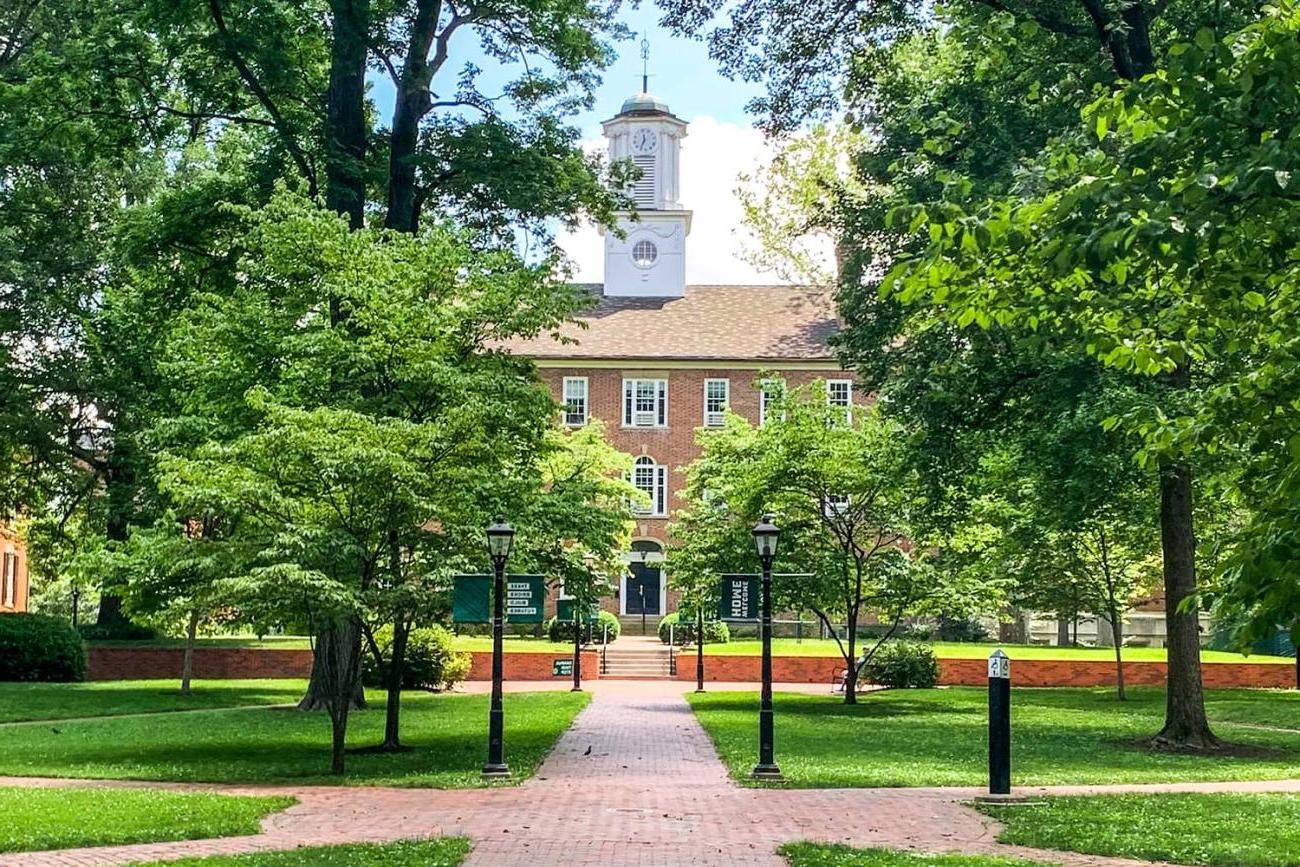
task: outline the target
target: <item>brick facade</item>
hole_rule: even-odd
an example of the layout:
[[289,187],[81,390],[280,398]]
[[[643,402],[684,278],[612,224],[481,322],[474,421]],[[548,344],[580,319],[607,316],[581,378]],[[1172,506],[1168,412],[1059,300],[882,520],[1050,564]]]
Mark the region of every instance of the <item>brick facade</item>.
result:
[[0,522],[0,551],[2,555],[0,562],[0,612],[26,612],[29,607],[29,588],[27,554],[23,541],[4,524]]
[[[602,421],[609,441],[616,448],[636,458],[645,455],[667,468],[667,517],[637,517],[634,539],[653,540],[666,547],[670,541],[667,530],[671,514],[685,505],[679,494],[685,483],[685,468],[701,453],[696,441],[697,431],[704,426],[704,382],[709,379],[728,379],[730,409],[757,424],[760,412],[759,380],[765,378],[782,379],[791,390],[818,380],[851,378],[851,374],[840,371],[825,363],[812,363],[803,367],[786,364],[767,370],[754,363],[719,363],[711,367],[668,361],[629,362],[615,366],[584,366],[576,360],[572,366],[556,366],[563,363],[552,361],[540,369],[540,375],[557,401],[562,401],[563,380],[567,377],[586,377],[588,384],[588,416]],[[623,383],[625,379],[667,379],[667,425],[662,428],[628,427],[623,425]],[[614,597],[603,601],[603,608],[616,614],[620,612],[621,581]],[[667,614],[677,609],[678,593],[668,589],[662,609]],[[548,615],[554,611],[554,601],[548,601]],[[855,402],[861,402],[861,395],[854,393]]]

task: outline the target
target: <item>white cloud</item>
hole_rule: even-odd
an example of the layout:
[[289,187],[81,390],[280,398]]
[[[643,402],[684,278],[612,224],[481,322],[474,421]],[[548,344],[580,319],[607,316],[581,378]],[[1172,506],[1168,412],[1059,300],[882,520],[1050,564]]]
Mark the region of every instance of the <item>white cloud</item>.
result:
[[[742,222],[742,209],[734,194],[739,174],[750,174],[770,160],[773,151],[760,132],[749,126],[719,121],[706,115],[691,120],[682,148],[681,200],[684,207],[693,210],[692,231],[686,242],[686,279],[689,284],[763,284],[784,282],[773,272],[760,272],[742,258],[742,251],[755,243]],[[574,261],[578,282],[603,283],[604,241],[593,225],[560,236],[559,244]],[[604,150],[604,138],[594,138],[583,143],[590,150]]]

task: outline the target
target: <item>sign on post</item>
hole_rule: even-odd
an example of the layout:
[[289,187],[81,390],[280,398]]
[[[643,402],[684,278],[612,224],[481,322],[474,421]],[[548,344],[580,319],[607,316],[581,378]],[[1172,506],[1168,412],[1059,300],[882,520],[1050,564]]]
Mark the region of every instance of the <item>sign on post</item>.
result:
[[546,592],[545,580],[542,576],[507,575],[505,579],[505,611],[507,623],[542,623],[544,618],[544,607]]
[[[557,601],[557,619],[561,622],[572,622],[574,615],[573,607],[574,609],[575,600],[569,599],[561,599]],[[599,619],[599,605],[595,603],[591,603],[584,621],[588,623],[596,623]]]
[[490,622],[490,593],[492,577],[484,575],[456,575],[453,580],[453,603],[452,618],[454,623],[481,624]]
[[552,677],[573,677],[573,662],[572,658],[558,658],[553,660],[552,673]]
[[[504,580],[505,592],[504,604],[507,623],[542,623],[546,591],[545,579],[541,576],[528,575],[507,575]],[[453,580],[453,622],[471,624],[489,623],[491,619],[491,593],[494,577],[489,575],[456,575]]]
[[998,649],[988,658],[989,710],[989,790],[992,795],[1009,795],[1011,790],[1010,772],[1011,764],[1010,673],[1010,660],[1002,650]]
[[719,608],[718,613],[719,619],[726,621],[756,621],[758,617],[759,595],[759,577],[754,575],[728,574],[721,577]]

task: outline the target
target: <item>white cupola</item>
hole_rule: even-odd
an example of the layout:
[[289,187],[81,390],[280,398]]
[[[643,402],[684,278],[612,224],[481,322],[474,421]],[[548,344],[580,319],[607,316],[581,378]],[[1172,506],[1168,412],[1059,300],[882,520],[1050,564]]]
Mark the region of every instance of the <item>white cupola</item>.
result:
[[618,214],[617,224],[625,237],[606,231],[604,290],[605,296],[682,297],[685,289],[684,242],[690,230],[691,212],[680,207],[680,142],[686,135],[687,123],[674,116],[663,101],[644,91],[624,102],[619,114],[603,123],[611,161],[629,160],[641,173],[628,191],[637,210]]

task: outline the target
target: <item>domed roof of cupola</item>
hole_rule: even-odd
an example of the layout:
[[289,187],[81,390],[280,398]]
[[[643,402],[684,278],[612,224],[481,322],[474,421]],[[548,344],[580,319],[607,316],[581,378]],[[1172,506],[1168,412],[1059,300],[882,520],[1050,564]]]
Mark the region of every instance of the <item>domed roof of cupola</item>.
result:
[[636,114],[640,115],[649,114],[662,114],[671,116],[671,112],[666,102],[654,95],[647,92],[642,92],[625,100],[620,110],[619,115]]

